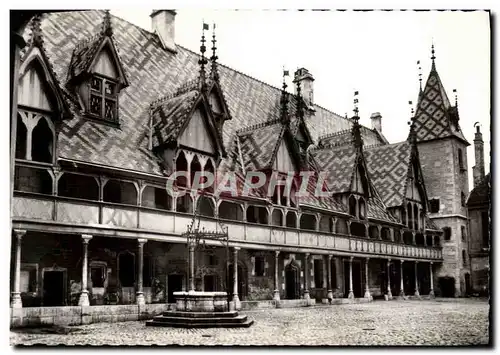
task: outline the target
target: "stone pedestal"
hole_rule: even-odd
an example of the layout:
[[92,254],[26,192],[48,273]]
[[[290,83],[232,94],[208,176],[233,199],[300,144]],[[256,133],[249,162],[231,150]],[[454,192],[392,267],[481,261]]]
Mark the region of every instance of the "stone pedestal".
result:
[[213,292],[191,291],[188,292],[181,291],[173,293],[176,300],[176,311],[197,312],[223,312],[227,311],[227,292]]
[[90,306],[89,298],[88,294],[88,290],[82,290],[79,297],[78,305],[81,306]]
[[13,292],[11,296],[12,297],[11,302],[11,307],[14,308],[22,308],[22,301],[21,296],[19,292]]

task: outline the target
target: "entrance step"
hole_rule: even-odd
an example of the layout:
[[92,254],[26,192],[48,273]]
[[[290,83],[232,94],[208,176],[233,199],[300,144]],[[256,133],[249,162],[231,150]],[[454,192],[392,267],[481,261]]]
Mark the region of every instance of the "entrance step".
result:
[[253,324],[253,320],[249,320],[246,315],[239,315],[237,311],[223,312],[195,312],[173,311],[166,311],[162,315],[154,317],[152,320],[146,322],[146,326],[178,327],[187,328],[214,328],[219,327],[226,328],[249,327]]

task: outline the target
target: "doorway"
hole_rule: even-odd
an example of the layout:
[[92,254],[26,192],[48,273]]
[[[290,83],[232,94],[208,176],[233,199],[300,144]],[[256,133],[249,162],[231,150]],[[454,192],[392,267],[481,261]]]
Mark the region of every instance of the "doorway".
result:
[[204,287],[204,291],[207,292],[212,292],[216,291],[216,276],[214,275],[204,275],[204,279],[203,281]]
[[174,296],[173,293],[178,291],[182,291],[183,281],[183,275],[179,274],[170,274],[172,275],[168,275],[168,297],[167,302],[170,303],[175,303],[176,301]]
[[65,275],[64,271],[60,270],[51,270],[49,271],[44,271],[43,278],[43,306],[65,306]]
[[441,294],[441,297],[455,297],[455,279],[452,277],[440,277],[439,280],[439,286]]
[[286,299],[300,299],[300,268],[298,264],[293,260],[285,267],[285,295]]
[[[352,261],[352,277],[353,293],[355,298],[359,298],[363,297],[362,284],[362,274],[361,265],[359,260]],[[350,288],[349,279],[350,275],[349,270],[350,264],[349,266],[349,261],[344,261],[344,297],[348,297]]]

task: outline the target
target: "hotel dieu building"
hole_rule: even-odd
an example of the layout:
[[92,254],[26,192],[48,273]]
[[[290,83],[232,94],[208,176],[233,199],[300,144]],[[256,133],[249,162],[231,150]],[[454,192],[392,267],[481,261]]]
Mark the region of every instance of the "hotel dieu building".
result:
[[[151,13],[153,33],[103,11],[41,12],[20,28],[13,48],[12,163],[11,319],[14,323],[44,317],[64,318],[67,309],[86,323],[121,308],[115,319],[132,319],[163,310],[173,301],[173,291],[189,289],[188,248],[183,236],[194,216],[207,231],[227,228],[229,248],[210,240],[196,250],[195,290],[228,291],[234,307],[303,305],[321,302],[339,303],[402,296],[463,296],[469,267],[461,260],[467,245],[465,196],[468,192],[466,140],[460,129],[458,105],[451,103],[438,74],[438,63],[432,50],[432,69],[415,95],[415,115],[400,118],[410,122],[407,140],[390,144],[382,134],[381,114],[371,114],[371,128],[360,125],[358,116],[343,117],[314,103],[314,74],[302,67],[293,74],[293,87],[276,88],[222,64],[223,58],[217,58],[216,37],[208,30],[198,54],[175,43],[175,10],[156,10]],[[246,174],[258,171],[284,180],[288,172],[312,171],[308,197],[295,196],[301,180],[296,178],[288,196],[279,185],[268,197],[266,185],[245,196],[214,193],[213,189],[173,198],[165,189],[169,175],[186,170],[187,176],[176,180],[177,189],[189,191],[195,172],[208,171],[220,177],[233,172],[239,188],[244,187]],[[323,187],[328,196],[315,196],[313,189],[322,172],[327,175]]]

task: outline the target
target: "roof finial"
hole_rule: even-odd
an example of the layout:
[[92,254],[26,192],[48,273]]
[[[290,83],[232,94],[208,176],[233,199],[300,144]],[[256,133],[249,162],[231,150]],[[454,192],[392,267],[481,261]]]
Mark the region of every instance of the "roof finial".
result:
[[412,145],[416,143],[416,136],[415,123],[414,110],[412,101],[409,101],[408,103],[410,107],[410,121],[408,121],[408,125],[410,126],[410,130],[408,138],[408,140]]
[[458,107],[458,98],[457,89],[453,89],[453,93],[455,94],[455,107]]
[[431,54],[432,66],[432,70],[435,70],[435,54],[434,43],[432,39]]
[[420,89],[419,92],[421,95],[422,91],[422,68],[420,62],[420,60],[417,61],[418,68],[419,84]]
[[297,105],[297,109],[298,117],[303,118],[303,100],[301,94],[301,84],[299,80],[296,81],[297,89],[296,87]]
[[109,10],[105,10],[105,13],[103,21],[102,26],[101,34],[106,36],[111,37],[113,34],[113,32],[111,24],[111,19]]
[[202,33],[200,50],[201,54],[201,58],[199,59],[198,64],[200,64],[200,75],[199,80],[201,89],[204,90],[206,87],[206,79],[205,66],[208,62],[204,55],[206,51],[205,40],[205,36],[204,32],[205,30],[209,30],[209,25],[203,22]]
[[32,18],[31,25],[31,36],[30,40],[32,46],[42,46],[44,41],[43,39],[41,27],[41,17],[39,13]]
[[281,119],[282,123],[288,123],[288,95],[286,91],[287,86],[285,77],[289,75],[289,71],[284,69],[284,66],[283,68],[283,80],[282,93],[280,102],[281,106]]
[[216,25],[217,24],[213,23],[212,45],[212,50],[211,65],[211,78],[214,80],[218,80],[219,76],[217,68],[217,62],[218,56],[216,55],[216,51],[217,47],[216,46],[216,37],[215,33]]
[[352,131],[354,146],[357,148],[361,148],[363,143],[360,130],[359,118],[358,114],[359,112],[358,105],[359,101],[358,98],[359,92],[355,90],[354,95],[354,101],[353,99],[354,106],[354,110],[353,124]]
[[354,93],[354,114],[355,114],[353,118],[356,120],[359,120],[359,116],[358,115],[359,111],[358,106],[359,101],[357,97],[359,93],[360,92],[356,91]]

